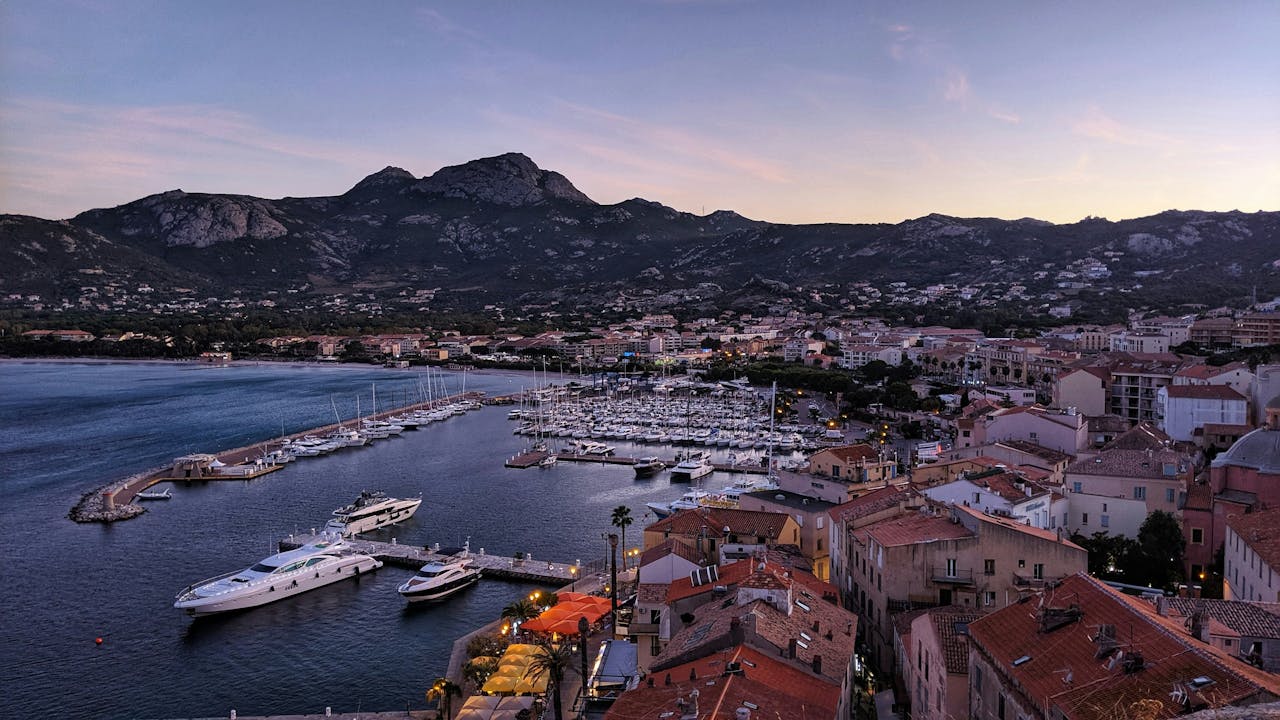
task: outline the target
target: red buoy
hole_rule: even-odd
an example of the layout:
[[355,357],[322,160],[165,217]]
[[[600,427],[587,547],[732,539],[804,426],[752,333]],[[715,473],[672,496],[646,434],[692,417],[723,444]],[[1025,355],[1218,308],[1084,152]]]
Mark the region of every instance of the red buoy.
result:
[[104,641],[102,637],[97,637],[94,642],[98,645],[102,645]]

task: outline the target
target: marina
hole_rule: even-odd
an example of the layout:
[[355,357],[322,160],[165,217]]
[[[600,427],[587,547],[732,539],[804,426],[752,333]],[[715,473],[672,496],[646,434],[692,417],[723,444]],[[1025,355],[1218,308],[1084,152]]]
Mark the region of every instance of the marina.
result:
[[[447,674],[457,641],[492,623],[505,606],[536,588],[598,588],[608,573],[610,513],[621,504],[631,508],[637,521],[625,536],[627,546],[639,546],[647,503],[679,497],[663,471],[639,483],[628,460],[653,453],[627,440],[611,441],[616,455],[566,458],[545,471],[506,469],[503,460],[528,451],[528,438],[512,433],[506,407],[487,405],[366,446],[295,459],[258,481],[171,481],[146,491],[168,489],[172,497],[131,523],[66,523],[66,497],[106,476],[147,477],[207,448],[239,448],[261,453],[262,438],[303,435],[336,423],[330,400],[363,388],[365,409],[374,381],[379,399],[412,395],[417,383],[411,373],[355,366],[243,365],[198,368],[171,363],[0,363],[0,380],[13,390],[0,398],[0,414],[14,421],[0,426],[0,454],[9,475],[0,519],[11,529],[5,567],[34,581],[11,585],[11,601],[28,619],[6,627],[6,639],[27,649],[21,658],[0,659],[0,688],[12,712],[38,716],[59,707],[93,708],[64,718],[223,716],[234,707],[241,717],[308,713],[421,709],[423,679]],[[366,489],[397,498],[423,498],[413,517],[352,539],[372,543],[383,569],[251,610],[192,618],[172,607],[178,589],[281,551],[281,538],[306,539]],[[484,578],[439,602],[409,602],[396,590],[433,557],[435,544],[462,546],[468,534],[489,556]],[[512,394],[529,381],[529,374],[469,373],[467,388],[486,397]],[[120,666],[184,666],[180,676],[116,683]],[[331,652],[335,636],[343,638],[344,654],[384,668],[374,676],[353,675]],[[115,588],[88,614],[75,601],[81,582]],[[732,471],[705,478],[709,488],[733,483]],[[733,449],[708,448],[719,465]],[[41,571],[56,564],[63,573]]]

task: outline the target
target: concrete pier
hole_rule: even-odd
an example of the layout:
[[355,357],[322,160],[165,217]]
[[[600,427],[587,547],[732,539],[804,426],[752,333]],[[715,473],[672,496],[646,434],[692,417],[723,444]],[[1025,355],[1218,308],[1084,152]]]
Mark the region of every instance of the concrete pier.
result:
[[[573,582],[578,576],[573,572],[574,564],[534,559],[518,559],[511,557],[473,552],[469,555],[471,563],[482,571],[482,577],[560,585]],[[346,538],[347,545],[359,552],[370,555],[387,564],[417,571],[422,565],[432,561],[443,562],[455,560],[455,556],[436,553],[430,549],[417,546],[367,540],[356,538]],[[317,535],[292,535],[279,542],[280,551],[292,550],[322,538]]]
[[[277,449],[287,440],[297,439],[309,435],[330,433],[340,428],[342,424],[334,423],[254,444],[215,453],[213,457],[225,466],[225,471],[199,477],[172,477],[174,465],[170,464],[141,472],[103,486],[84,494],[67,515],[76,522],[111,522],[132,518],[147,510],[134,502],[137,494],[158,483],[165,482],[248,480],[282,469],[283,465],[255,463],[258,459]],[[462,400],[480,401],[485,395],[481,392],[467,392],[427,402],[417,403],[381,412],[371,417],[379,420],[406,412],[432,409]]]

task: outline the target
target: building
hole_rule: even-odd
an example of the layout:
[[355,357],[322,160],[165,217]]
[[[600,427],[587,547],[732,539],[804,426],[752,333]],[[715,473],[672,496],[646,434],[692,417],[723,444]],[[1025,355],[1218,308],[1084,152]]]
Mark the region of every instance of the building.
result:
[[1064,486],[1069,501],[1068,514],[1063,526],[1071,532],[1087,536],[1099,531],[1114,535],[1136,538],[1141,524],[1152,511],[1162,511],[1180,517],[1180,508],[1188,487],[1195,475],[1195,467],[1190,457],[1180,452],[1169,449],[1152,450],[1109,448],[1092,457],[1070,464],[1064,474]]
[[1223,598],[1229,600],[1259,601],[1273,603],[1280,601],[1280,507],[1259,509],[1242,515],[1229,515],[1226,520],[1227,527],[1224,539],[1223,572]]
[[1111,373],[1105,368],[1097,366],[1086,366],[1065,371],[1057,377],[1052,389],[1052,407],[1063,410],[1074,407],[1082,414],[1090,417],[1105,414],[1107,410],[1107,386]]
[[1109,339],[1110,350],[1116,352],[1139,353],[1163,353],[1168,352],[1171,344],[1169,336],[1159,332],[1127,331],[1113,333]]
[[913,608],[952,605],[973,608],[999,608],[1016,602],[1022,593],[1046,581],[1086,569],[1086,552],[1057,532],[1043,530],[961,506],[948,508],[929,505],[851,531],[851,552],[843,569],[852,579],[832,575],[838,588],[851,584],[851,599],[866,632],[865,639],[873,661],[887,671],[892,660],[892,614]]
[[[771,690],[759,700],[776,694],[775,717],[851,719],[851,700],[855,669],[854,650],[857,616],[821,598],[793,574],[766,563],[745,560],[738,563],[751,571],[731,591],[726,587],[714,591],[718,600],[681,613],[683,626],[648,666],[648,683],[622,696],[605,717],[632,718],[654,703],[673,700],[664,695],[678,679],[696,683],[697,697],[691,698],[693,687],[683,697],[686,704],[670,717],[717,717],[700,704],[704,692],[714,699],[741,678],[757,681]],[[764,703],[730,692],[731,700],[761,708]],[[795,676],[772,666],[765,670],[757,659],[779,663],[781,667],[801,673]],[[750,661],[731,666],[733,656],[743,657],[743,649],[760,654],[744,656]],[[693,715],[689,703],[697,703],[704,709]]]
[[968,713],[968,625],[986,614],[978,610],[951,606],[934,608],[910,613],[909,632],[899,637],[897,645],[901,654],[898,664],[902,672],[902,687],[906,697],[899,697],[899,704],[909,706],[913,720],[953,720],[966,717]]
[[969,717],[977,720],[1109,720],[1125,718],[1166,718],[1205,708],[1244,706],[1275,701],[1280,690],[1280,680],[1190,637],[1181,624],[1160,616],[1147,601],[1124,595],[1081,572],[1046,587],[1027,603],[1001,609],[969,624]]
[[836,504],[781,489],[744,493],[739,499],[739,509],[788,514],[799,527],[799,549],[802,556],[809,560],[815,576],[824,581],[829,580],[830,548],[829,512]]
[[1280,312],[1254,313],[1246,315],[1238,319],[1233,333],[1233,343],[1239,347],[1247,347],[1280,344]]
[[811,475],[826,477],[838,480],[847,479],[880,487],[897,476],[897,462],[892,458],[886,458],[880,450],[866,443],[858,444],[828,448],[815,452],[809,459],[809,471]]
[[1087,420],[1073,408],[1058,410],[1051,410],[1038,406],[998,408],[972,418],[972,424],[958,422],[959,433],[956,442],[957,449],[982,445],[1008,440],[1022,440],[1063,453],[1072,454],[1088,447]]
[[830,563],[831,581],[840,595],[845,607],[854,607],[859,601],[855,592],[853,570],[850,566],[850,559],[854,557],[853,531],[881,520],[900,515],[912,506],[918,506],[922,501],[920,494],[910,486],[904,485],[888,486],[871,491],[848,502],[834,507],[829,510],[831,534],[830,540],[831,554]]
[[1055,530],[1066,509],[1066,498],[1003,467],[964,475],[950,482],[923,489],[923,494],[932,500],[948,505],[963,505],[985,513],[1007,517],[1034,527]]
[[1160,388],[1173,383],[1173,377],[1183,365],[1180,359],[1171,355],[1154,355],[1142,356],[1130,354],[1123,359],[1111,364],[1108,403],[1108,412],[1126,419],[1132,423],[1157,421],[1156,393]]
[[752,554],[757,550],[787,544],[799,546],[801,528],[789,514],[722,508],[702,508],[678,512],[643,528],[644,550],[655,547],[669,539],[674,539],[692,548],[700,564],[719,564],[724,554],[729,553],[739,556]]
[[1158,426],[1173,439],[1181,441],[1192,441],[1199,430],[1208,424],[1231,425],[1246,425],[1249,420],[1247,397],[1241,394],[1228,385],[1175,384],[1159,388],[1156,393]]
[[1156,599],[1157,612],[1163,616],[1182,621],[1191,636],[1245,662],[1272,673],[1280,672],[1280,604],[1260,602],[1162,596]]
[[1280,395],[1266,405],[1266,424],[1244,436],[1226,451],[1217,455],[1210,464],[1207,483],[1196,483],[1189,488],[1186,506],[1183,510],[1183,526],[1189,577],[1199,577],[1212,564],[1216,551],[1224,545],[1228,515],[1242,514],[1264,506],[1280,507]]

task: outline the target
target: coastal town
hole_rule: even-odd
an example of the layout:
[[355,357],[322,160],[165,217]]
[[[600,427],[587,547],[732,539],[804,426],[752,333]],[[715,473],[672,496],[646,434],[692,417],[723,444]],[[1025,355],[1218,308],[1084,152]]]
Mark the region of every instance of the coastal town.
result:
[[[1137,318],[1125,326],[1061,326],[1035,336],[989,337],[976,329],[892,326],[876,320],[726,317],[679,323],[670,315],[648,315],[581,333],[465,335],[456,331],[355,336],[276,336],[256,343],[292,359],[411,364],[525,363],[540,368],[549,394],[567,376],[579,399],[642,395],[747,393],[777,403],[782,420],[818,429],[796,441],[794,460],[777,463],[769,435],[769,483],[731,497],[709,495],[640,528],[641,544],[606,567],[558,566],[571,579],[560,612],[554,588],[458,643],[458,659],[427,695],[450,717],[567,716],[552,709],[605,718],[702,718],[707,707],[736,709],[736,718],[1157,718],[1235,706],[1258,718],[1280,693],[1280,364],[1231,360],[1228,355],[1280,344],[1280,312]],[[716,384],[726,371],[750,376],[764,364],[825,373],[774,395],[740,382]],[[613,604],[595,613],[581,638],[554,614],[574,608],[579,580]],[[537,394],[519,398],[524,434],[553,436]],[[512,674],[505,652],[540,656],[541,680],[492,682]],[[588,647],[621,676],[605,681],[573,659]],[[644,429],[594,427],[590,436],[644,441]],[[76,330],[28,332],[61,344],[92,341]],[[675,446],[718,442],[705,432],[671,439]],[[231,353],[213,349],[202,359],[225,363]],[[751,442],[725,431],[719,443]],[[634,521],[622,506],[620,530]]]

